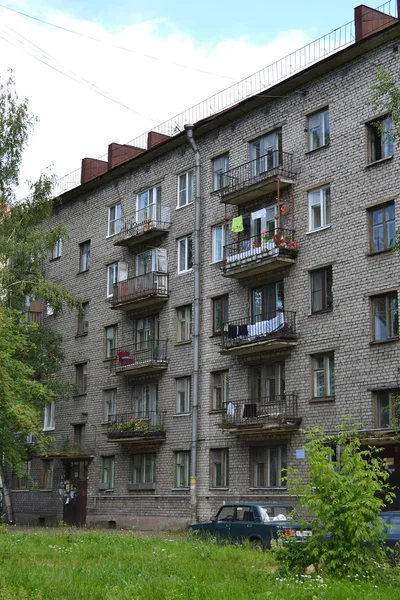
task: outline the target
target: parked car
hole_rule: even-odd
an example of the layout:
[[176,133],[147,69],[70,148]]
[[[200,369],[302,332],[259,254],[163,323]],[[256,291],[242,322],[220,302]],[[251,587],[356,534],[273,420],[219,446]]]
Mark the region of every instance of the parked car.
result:
[[385,542],[388,547],[393,548],[396,544],[400,543],[400,511],[388,511],[380,513],[381,518],[389,527],[385,528],[386,536]]
[[189,526],[193,533],[201,535],[214,535],[222,539],[227,539],[233,542],[249,540],[255,547],[264,549],[269,548],[273,539],[277,539],[280,531],[287,539],[292,538],[301,541],[312,534],[311,530],[304,530],[299,523],[294,522],[290,517],[293,507],[288,505],[275,503],[235,503],[223,505],[216,514],[209,522],[195,523]]

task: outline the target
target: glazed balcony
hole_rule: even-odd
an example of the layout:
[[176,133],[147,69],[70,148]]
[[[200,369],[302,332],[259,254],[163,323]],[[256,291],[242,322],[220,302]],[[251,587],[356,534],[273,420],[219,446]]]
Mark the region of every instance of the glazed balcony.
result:
[[223,348],[222,353],[243,356],[272,351],[279,349],[289,349],[297,344],[296,325],[296,313],[288,311],[279,310],[254,317],[247,317],[229,322],[224,324],[224,330],[221,341]]
[[117,441],[122,443],[147,444],[159,443],[165,440],[166,435],[165,418],[165,411],[160,412],[152,411],[144,412],[133,412],[111,415],[108,422],[107,439],[110,441]]
[[245,163],[226,172],[221,175],[222,180],[226,185],[219,191],[220,201],[226,204],[239,205],[270,193],[280,191],[294,183],[295,177],[293,170],[293,155],[291,154],[277,150]]
[[169,207],[162,207],[156,204],[152,204],[139,210],[132,214],[122,218],[120,232],[115,236],[114,245],[130,247],[141,244],[146,244],[147,242],[167,233],[170,227],[170,211]]
[[282,395],[272,396],[263,398],[246,400],[234,402],[229,402],[226,408],[226,413],[222,417],[221,428],[245,439],[254,437],[263,438],[267,438],[278,433],[286,433],[298,430],[302,419],[298,415],[298,396],[295,394],[284,394]]
[[160,341],[146,341],[135,344],[122,346],[115,351],[116,356],[111,362],[111,369],[117,375],[122,375],[132,377],[139,377],[144,374],[155,375],[163,371],[168,368],[167,347],[167,341]]
[[241,239],[224,247],[223,275],[227,277],[239,279],[244,279],[262,274],[278,271],[294,264],[296,260],[298,249],[298,243],[294,241],[294,230],[279,228],[273,233],[269,234],[265,232],[260,235],[256,235],[245,239]]
[[168,300],[169,296],[168,278],[168,274],[155,271],[121,281],[114,285],[111,304],[111,308],[126,311],[130,311],[159,304]]

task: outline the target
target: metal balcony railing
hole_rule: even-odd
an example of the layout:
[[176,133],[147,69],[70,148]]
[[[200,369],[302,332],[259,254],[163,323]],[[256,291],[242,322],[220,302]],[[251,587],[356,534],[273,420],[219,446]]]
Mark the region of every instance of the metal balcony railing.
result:
[[136,412],[132,412],[110,415],[108,425],[108,438],[125,438],[149,436],[150,437],[165,436],[165,417],[166,411],[142,411]]
[[239,239],[234,242],[229,244],[224,247],[224,266],[228,268],[230,263],[234,263],[260,257],[264,255],[269,256],[276,256],[280,254],[293,254],[297,252],[298,248],[298,243],[294,241],[294,231],[289,229],[276,228],[273,233],[265,231],[260,234],[249,237],[245,239]]
[[123,303],[127,303],[142,298],[153,296],[163,297],[167,298],[169,296],[168,285],[168,274],[154,271],[146,274],[124,280],[119,282],[113,286],[113,293],[112,304],[117,305]]
[[27,320],[27,321],[36,323],[41,324],[43,323],[43,313],[40,311],[26,311],[24,314]]
[[226,406],[226,414],[223,415],[222,420],[223,427],[228,427],[242,425],[263,425],[277,423],[281,425],[290,424],[299,420],[298,413],[298,396],[295,394],[283,394],[268,397],[230,402]]
[[171,224],[170,221],[170,211],[169,207],[163,207],[158,204],[152,204],[141,209],[130,215],[121,218],[121,229],[119,235],[119,239],[125,239],[131,237],[138,236],[157,229],[164,230],[168,230]]
[[289,179],[294,179],[295,175],[293,168],[293,154],[275,150],[257,158],[229,170],[221,175],[222,181],[227,185],[218,191],[222,199],[227,196],[241,191],[254,185],[261,184],[271,178],[282,177]]
[[276,310],[271,312],[253,316],[254,317],[246,317],[225,323],[222,338],[222,344],[224,348],[229,348],[253,342],[258,342],[269,339],[283,338],[294,339],[296,335],[296,313],[290,311]]
[[116,356],[111,362],[111,368],[113,368],[117,371],[122,371],[136,368],[150,363],[159,364],[165,364],[168,362],[167,355],[167,341],[151,340],[148,340],[134,344],[122,346],[115,351]]

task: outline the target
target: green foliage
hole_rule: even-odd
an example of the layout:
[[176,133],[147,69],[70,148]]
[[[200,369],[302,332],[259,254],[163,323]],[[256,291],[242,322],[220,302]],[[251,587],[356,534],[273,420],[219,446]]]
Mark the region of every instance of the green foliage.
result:
[[[291,492],[299,495],[300,505],[304,508],[313,527],[313,535],[307,542],[310,562],[321,566],[324,572],[337,576],[371,574],[376,570],[376,562],[385,562],[385,555],[382,543],[384,537],[383,526],[378,514],[387,502],[391,502],[394,496],[388,483],[389,474],[383,460],[379,458],[379,448],[362,446],[357,430],[342,431],[336,436],[328,435],[316,427],[307,433],[305,449],[309,469],[308,480],[303,480],[295,469],[288,469],[288,484]],[[340,447],[340,457],[336,460],[332,445]],[[287,560],[292,560],[289,550]]]
[[400,88],[397,81],[383,68],[378,69],[376,74],[377,80],[372,89],[372,95],[371,106],[373,111],[377,114],[390,114],[393,126],[391,130],[386,132],[381,132],[387,134],[392,139],[396,141],[400,141]]

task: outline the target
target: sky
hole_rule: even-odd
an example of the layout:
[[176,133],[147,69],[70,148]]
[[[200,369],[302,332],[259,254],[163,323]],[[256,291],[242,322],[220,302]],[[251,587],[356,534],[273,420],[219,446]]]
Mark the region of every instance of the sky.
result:
[[303,3],[293,0],[286,0],[285,5],[269,0],[254,0],[250,3],[240,0],[202,0],[198,2],[178,0],[85,0],[11,1],[0,0],[0,76],[4,77],[8,68],[13,70],[19,98],[28,98],[30,111],[39,118],[23,159],[18,198],[26,193],[25,179],[34,180],[44,171],[61,177],[80,167],[81,159],[86,156],[97,158],[106,154],[109,142],[125,143],[185,109],[240,80],[328,32],[352,20],[356,0],[339,0],[329,3],[313,0]]

